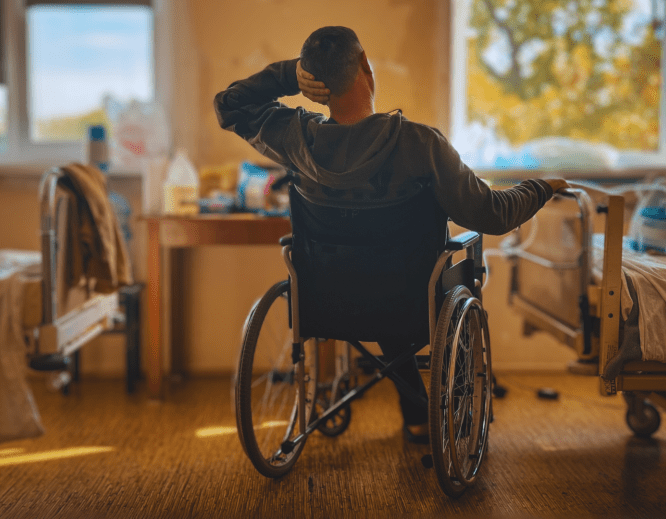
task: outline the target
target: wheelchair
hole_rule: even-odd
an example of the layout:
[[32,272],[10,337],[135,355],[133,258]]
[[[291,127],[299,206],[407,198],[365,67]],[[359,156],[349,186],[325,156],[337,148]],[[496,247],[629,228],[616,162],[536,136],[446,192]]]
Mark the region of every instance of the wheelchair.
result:
[[[487,316],[481,302],[481,282],[484,271],[481,252],[482,236],[470,230],[450,239],[446,217],[437,204],[430,190],[424,189],[407,201],[384,208],[352,209],[312,204],[293,184],[289,186],[292,234],[279,239],[290,279],[276,283],[253,306],[245,322],[234,394],[238,434],[244,451],[258,472],[269,478],[280,478],[293,467],[311,434],[318,430],[329,437],[343,433],[351,418],[351,402],[385,377],[390,378],[414,404],[427,409],[431,455],[424,457],[424,465],[434,467],[441,488],[449,497],[458,497],[477,479],[488,444],[492,389],[491,356]],[[414,355],[429,344],[429,354],[416,358],[422,374],[429,374],[428,397],[423,397],[394,372],[397,366],[414,360]],[[392,360],[371,354],[362,342],[380,343],[389,340],[405,342],[405,350]],[[319,383],[321,347],[338,349],[333,379]],[[453,253],[465,250],[465,258],[453,265]],[[359,385],[362,364],[370,379]],[[352,348],[361,355],[352,361]]]

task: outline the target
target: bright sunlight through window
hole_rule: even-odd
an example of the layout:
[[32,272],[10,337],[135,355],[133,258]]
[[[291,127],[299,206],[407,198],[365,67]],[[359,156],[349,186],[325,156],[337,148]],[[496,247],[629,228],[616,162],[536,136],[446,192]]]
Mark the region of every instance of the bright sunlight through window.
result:
[[[95,454],[111,452],[116,449],[112,447],[74,447],[72,448],[67,448],[26,454],[13,452],[2,455],[0,452],[0,467],[4,466],[55,460]],[[24,449],[20,449],[21,453]]]
[[458,34],[464,35],[457,50],[466,57],[465,87],[458,86],[457,121],[460,146],[473,157],[466,157],[476,165],[495,167],[514,166],[537,167],[548,158],[544,151],[582,154],[588,146],[591,161],[593,153],[609,157],[611,152],[649,153],[659,151],[663,111],[660,105],[662,43],[664,36],[663,2],[650,0],[558,0],[539,2],[528,0],[465,0],[458,5],[462,10],[457,22]]
[[[38,142],[78,141],[86,137],[86,129],[90,124],[107,123],[104,107],[109,100],[116,100],[124,103],[130,100],[152,101],[154,93],[153,66],[153,14],[151,9],[139,6],[106,7],[73,5],[67,6],[37,6],[27,9],[27,63],[30,136],[32,140]],[[3,131],[2,91],[0,91],[0,136]]]

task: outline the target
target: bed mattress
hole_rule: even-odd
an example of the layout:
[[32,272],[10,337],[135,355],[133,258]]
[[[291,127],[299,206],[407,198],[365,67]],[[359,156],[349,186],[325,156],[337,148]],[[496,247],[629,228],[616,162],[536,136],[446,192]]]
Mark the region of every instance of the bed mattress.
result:
[[40,324],[42,316],[42,295],[41,252],[3,249],[0,252],[0,281],[3,290],[8,289],[10,282],[14,282],[16,287],[22,293],[16,296],[21,300],[21,309],[20,313],[23,327],[32,327]]
[[[16,289],[20,291],[21,309],[20,313],[22,326],[27,329],[38,326],[43,323],[43,298],[41,252],[6,249],[0,249],[0,282],[8,283],[10,279],[15,283]],[[65,283],[61,281],[57,288],[57,314],[59,318],[82,304],[90,298],[84,286],[64,289]]]
[[[666,256],[641,253],[636,252],[631,248],[627,236],[623,242],[622,278],[621,305],[622,319],[626,320],[634,304],[638,304],[639,312],[638,319],[642,356],[644,361],[666,362]],[[604,234],[594,234],[592,241],[592,279],[598,285],[601,281],[603,269]],[[628,289],[626,279],[629,275],[635,288],[638,301],[633,301]]]

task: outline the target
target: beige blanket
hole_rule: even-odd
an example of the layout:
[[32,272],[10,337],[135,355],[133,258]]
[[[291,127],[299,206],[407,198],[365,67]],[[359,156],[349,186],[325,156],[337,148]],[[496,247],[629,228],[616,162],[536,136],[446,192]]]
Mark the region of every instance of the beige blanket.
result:
[[[639,311],[639,324],[640,340],[643,360],[666,362],[666,256],[655,256],[643,253],[638,253],[630,249],[625,238],[625,245],[623,246],[621,308],[623,321],[627,319],[634,303],[629,293],[625,276],[629,276],[637,292]],[[601,283],[603,268],[604,238],[603,234],[595,234],[593,238],[592,261],[592,273],[595,283]]]
[[26,348],[23,338],[23,329],[22,322],[24,286],[23,273],[35,266],[39,268],[41,257],[40,252],[31,252],[0,250],[0,442],[37,436],[43,433],[40,417],[29,386],[26,380]]

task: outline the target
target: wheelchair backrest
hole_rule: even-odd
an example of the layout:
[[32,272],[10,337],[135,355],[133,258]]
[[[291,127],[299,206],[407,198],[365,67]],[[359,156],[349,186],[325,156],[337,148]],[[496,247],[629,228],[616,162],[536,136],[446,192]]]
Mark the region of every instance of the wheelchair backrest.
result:
[[306,200],[294,186],[290,186],[290,195],[293,244],[292,260],[299,280],[300,327],[302,336],[375,342],[400,340],[412,343],[428,343],[428,311],[427,284],[439,253],[443,250],[448,236],[447,217],[436,202],[430,190],[425,189],[407,201],[387,207],[343,209],[315,204]]

